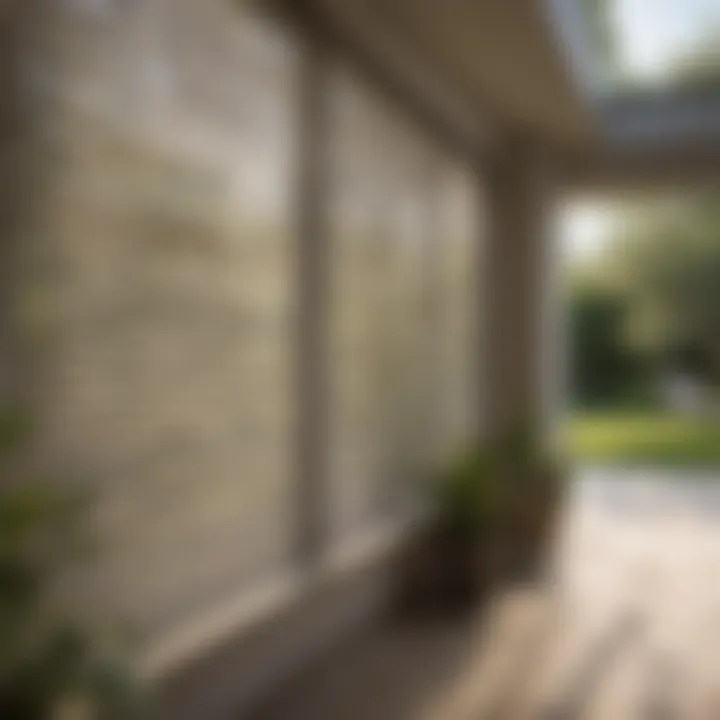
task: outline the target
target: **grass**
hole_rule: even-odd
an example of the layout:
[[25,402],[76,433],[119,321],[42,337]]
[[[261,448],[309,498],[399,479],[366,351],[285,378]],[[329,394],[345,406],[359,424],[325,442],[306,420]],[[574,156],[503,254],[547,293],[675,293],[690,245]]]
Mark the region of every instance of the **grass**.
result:
[[565,429],[568,449],[573,459],[594,464],[615,464],[696,467],[720,466],[720,421],[702,420],[662,414],[617,411],[577,414],[570,419]]

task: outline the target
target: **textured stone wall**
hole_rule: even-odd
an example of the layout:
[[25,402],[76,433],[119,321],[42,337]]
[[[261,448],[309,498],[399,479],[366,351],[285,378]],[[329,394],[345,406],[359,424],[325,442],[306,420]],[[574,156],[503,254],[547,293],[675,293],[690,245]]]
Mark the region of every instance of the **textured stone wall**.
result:
[[[40,421],[39,457],[59,475],[90,487],[94,498],[93,522],[101,551],[92,571],[74,580],[77,599],[157,638],[292,565],[298,527],[293,442],[296,290],[293,264],[298,50],[287,31],[225,0],[35,0],[23,6],[23,44],[17,69],[26,116],[19,164],[32,176],[32,201],[25,210],[16,309],[31,349],[33,372],[31,389]],[[477,236],[475,181],[469,171],[419,131],[401,110],[338,64],[332,78],[328,209],[331,277],[328,462],[332,541],[338,544],[403,511],[417,494],[420,479],[468,442],[475,428],[477,362]]]
[[278,30],[223,1],[70,2],[36,3],[23,55],[23,78],[36,122],[29,141],[31,162],[42,172],[43,192],[36,195],[24,294],[33,333],[42,337],[38,398],[43,452],[54,469],[91,486],[95,499],[94,524],[102,551],[96,568],[80,587],[87,600],[145,632],[156,633],[190,618],[286,565],[293,551],[294,522],[290,436],[293,286],[290,262],[295,57],[292,42]]

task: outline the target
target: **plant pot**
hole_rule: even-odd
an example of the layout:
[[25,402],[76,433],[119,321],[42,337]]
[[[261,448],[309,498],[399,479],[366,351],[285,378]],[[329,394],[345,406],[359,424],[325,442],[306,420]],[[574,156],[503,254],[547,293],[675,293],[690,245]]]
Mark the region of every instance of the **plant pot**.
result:
[[483,537],[454,535],[437,531],[427,533],[414,544],[404,560],[403,577],[403,607],[408,608],[453,612],[465,612],[474,609],[494,587],[499,578],[503,576],[508,565],[508,547],[499,534],[487,534]]
[[525,578],[538,579],[542,577],[548,546],[548,539],[551,534],[556,517],[557,498],[555,493],[544,488],[524,492],[511,507],[508,531],[513,542],[513,567],[515,575]]

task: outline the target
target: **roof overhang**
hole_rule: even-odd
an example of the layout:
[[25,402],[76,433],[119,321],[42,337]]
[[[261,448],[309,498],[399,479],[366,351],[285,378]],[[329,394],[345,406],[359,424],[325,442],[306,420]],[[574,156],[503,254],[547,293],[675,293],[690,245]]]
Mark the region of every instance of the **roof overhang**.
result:
[[488,148],[507,135],[514,137],[518,132],[536,137],[553,148],[570,181],[601,184],[658,181],[665,175],[668,181],[720,173],[716,147],[720,146],[720,84],[690,91],[654,92],[614,95],[606,83],[599,58],[595,57],[586,16],[579,0],[430,0],[305,0],[304,6],[310,6],[338,32],[344,44],[355,46],[399,86],[404,87],[447,127],[452,127],[468,148]]
[[545,137],[564,146],[576,146],[590,143],[597,134],[594,118],[568,62],[561,38],[544,2],[536,0],[435,0],[318,0],[319,7],[356,40],[382,54],[392,72],[420,76],[425,89],[461,118],[464,125],[476,125],[486,137],[507,127]]

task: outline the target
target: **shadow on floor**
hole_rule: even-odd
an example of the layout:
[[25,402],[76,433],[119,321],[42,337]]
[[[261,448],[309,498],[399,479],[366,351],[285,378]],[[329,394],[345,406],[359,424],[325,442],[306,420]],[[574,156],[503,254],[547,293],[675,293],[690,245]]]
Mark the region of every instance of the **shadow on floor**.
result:
[[[496,631],[504,594],[476,612],[454,618],[391,618],[360,638],[355,637],[298,677],[249,716],[250,720],[441,720],[461,716],[460,708],[473,701],[466,691],[473,690],[472,678],[478,674],[480,665],[486,663],[498,640]],[[510,666],[481,703],[473,706],[478,718],[503,718],[512,716],[510,711],[517,697],[516,686],[540,664],[546,633],[530,629],[532,636],[519,639],[513,654],[516,661]],[[514,589],[508,589],[508,600],[516,595]]]
[[471,622],[420,624],[389,621],[364,637],[356,638],[331,654],[292,682],[280,694],[251,715],[252,720],[369,720],[400,720],[420,717],[422,705],[435,696],[460,673],[476,641]]

